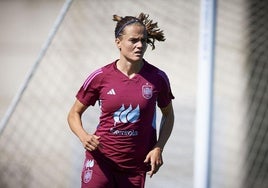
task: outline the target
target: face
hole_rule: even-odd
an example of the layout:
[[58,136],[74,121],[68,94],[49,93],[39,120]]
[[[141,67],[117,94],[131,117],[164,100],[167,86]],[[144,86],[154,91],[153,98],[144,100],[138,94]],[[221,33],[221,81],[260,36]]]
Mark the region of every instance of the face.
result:
[[119,40],[119,38],[116,39],[116,43],[120,51],[121,58],[125,58],[127,61],[132,62],[141,61],[145,52],[147,47],[147,42],[146,44],[147,37],[146,32],[144,26],[137,24],[132,24],[125,27],[122,36],[121,35]]

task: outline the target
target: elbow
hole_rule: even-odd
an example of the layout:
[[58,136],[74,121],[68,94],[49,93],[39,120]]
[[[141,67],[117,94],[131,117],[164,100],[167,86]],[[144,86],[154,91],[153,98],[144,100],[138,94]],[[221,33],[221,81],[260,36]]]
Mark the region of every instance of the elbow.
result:
[[77,114],[73,108],[72,107],[67,115],[67,121],[70,127],[71,127],[71,126],[75,120],[77,115]]
[[70,127],[71,125],[71,121],[72,123],[73,116],[70,110],[69,113],[67,115],[67,121],[69,125]]

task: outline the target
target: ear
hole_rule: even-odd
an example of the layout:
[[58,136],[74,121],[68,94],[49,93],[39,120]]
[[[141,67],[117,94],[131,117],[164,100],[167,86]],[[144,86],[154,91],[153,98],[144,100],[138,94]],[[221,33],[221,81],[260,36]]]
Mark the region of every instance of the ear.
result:
[[121,40],[118,38],[115,39],[116,46],[117,46],[120,51],[121,48]]

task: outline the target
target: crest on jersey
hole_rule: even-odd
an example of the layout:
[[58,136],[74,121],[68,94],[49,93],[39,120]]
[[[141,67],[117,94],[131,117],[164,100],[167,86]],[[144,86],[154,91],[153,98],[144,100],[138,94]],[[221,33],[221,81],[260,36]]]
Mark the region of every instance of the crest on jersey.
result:
[[143,85],[142,88],[142,94],[145,99],[150,99],[152,97],[153,93],[153,91],[152,86],[147,83],[145,84],[147,85]]

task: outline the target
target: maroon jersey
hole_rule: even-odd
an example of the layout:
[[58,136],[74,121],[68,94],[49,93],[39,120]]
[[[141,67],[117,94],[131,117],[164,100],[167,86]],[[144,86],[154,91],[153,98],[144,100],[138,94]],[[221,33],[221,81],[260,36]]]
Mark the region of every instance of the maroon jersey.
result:
[[99,152],[116,164],[122,169],[144,169],[144,161],[146,156],[156,143],[156,105],[161,108],[167,106],[174,97],[171,92],[169,81],[165,73],[154,66],[145,61],[142,70],[131,79],[116,68],[116,61],[95,71],[87,78],[77,94],[77,99],[86,106],[94,105],[96,101],[99,101],[101,112],[100,119],[95,134],[101,137],[100,141],[103,147],[99,148]]

